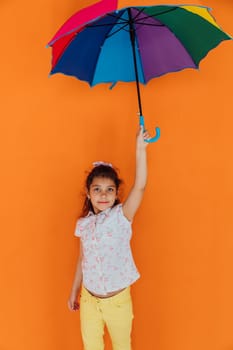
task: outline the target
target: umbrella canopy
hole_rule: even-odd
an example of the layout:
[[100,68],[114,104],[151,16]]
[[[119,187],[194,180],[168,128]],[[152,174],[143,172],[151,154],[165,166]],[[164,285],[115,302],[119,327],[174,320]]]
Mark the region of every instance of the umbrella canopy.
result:
[[[129,82],[136,81],[140,116],[142,116],[142,111],[139,82],[145,84],[151,79],[170,72],[179,71],[186,68],[198,68],[200,62],[210,50],[214,48],[223,40],[233,39],[221,29],[211,15],[208,7],[189,5],[156,5],[154,6],[138,6],[128,7],[105,14],[76,28],[73,32],[63,36],[64,43],[58,40],[53,44],[53,56],[51,74],[60,73],[77,77],[93,86],[99,83],[109,83],[113,85],[119,81]],[[59,53],[56,47],[59,43]],[[144,123],[142,118],[140,123]]]
[[181,70],[185,68],[198,68],[200,62],[210,50],[217,46],[221,41],[232,39],[229,35],[223,32],[209,12],[209,8],[191,5],[185,6],[174,6],[160,5],[162,6],[135,7],[125,8],[107,14],[85,25],[68,35],[69,40],[60,51],[60,55],[52,63],[51,74],[60,73],[74,76],[81,80],[87,81],[92,86],[102,82],[135,81],[135,73],[133,61],[133,55],[130,38],[131,22],[135,31],[136,57],[139,81],[144,84],[152,78],[160,76],[167,73]]

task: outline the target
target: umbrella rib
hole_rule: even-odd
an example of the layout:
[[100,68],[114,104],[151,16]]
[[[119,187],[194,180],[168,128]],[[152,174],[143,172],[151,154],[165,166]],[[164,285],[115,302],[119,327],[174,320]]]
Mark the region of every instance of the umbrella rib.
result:
[[154,20],[154,17],[160,16],[166,13],[174,11],[178,9],[179,9],[179,7],[175,7],[175,8],[170,9],[162,12],[149,15],[148,15],[144,17],[140,18],[140,20],[148,19],[149,18],[153,18]]
[[[104,38],[108,38],[122,30],[125,30],[125,26],[126,28],[129,24],[128,22],[124,23],[126,22],[122,23],[118,23],[115,25],[119,25],[122,24],[122,26],[112,33],[105,36],[107,37]],[[93,25],[87,26],[85,27],[91,28],[95,27],[99,27],[112,26],[112,24],[103,24],[101,25]]]
[[156,24],[141,22],[136,22],[136,24],[144,25],[151,26],[160,27],[164,27],[165,25],[166,24],[160,23],[161,24]]
[[[138,11],[136,15],[134,16],[136,17],[132,17],[133,22],[135,22],[135,20],[136,20],[139,15],[140,17],[140,15],[145,9],[145,7],[144,7],[139,11]],[[138,8],[133,8],[136,9]]]
[[[113,14],[109,14],[107,15],[118,19],[124,20],[123,21],[126,23],[119,28],[117,30],[106,36],[106,38],[108,38],[112,36],[122,30],[125,30],[126,27],[129,26],[129,20],[127,20],[121,17],[122,15],[117,16]],[[133,19],[134,22],[137,22],[135,21],[138,16],[145,10],[145,7],[143,7],[136,15]],[[121,24],[123,23],[118,23],[115,25]],[[127,31],[129,31],[128,29]]]
[[[91,25],[86,25],[86,28],[98,27],[113,26],[113,23],[107,23],[103,24],[99,24]],[[125,25],[125,22],[119,22],[121,23],[116,23],[119,24]]]
[[[142,17],[137,20],[137,18],[145,9],[145,7],[141,9],[133,19],[133,22],[137,24],[141,24],[153,26],[164,26],[164,24],[158,25],[160,24],[154,24],[156,25],[145,23],[141,22],[146,19],[150,18],[154,19],[155,16],[159,16],[164,14],[178,9],[178,7],[173,8],[159,13],[157,14],[153,14]],[[124,20],[120,15],[118,16],[117,16],[113,14],[107,14],[107,16],[116,18],[121,20],[121,22],[118,22],[117,25],[122,25],[122,28],[121,28],[115,32],[117,32],[123,29],[127,26],[129,22],[128,20]],[[93,27],[112,26],[112,23],[107,23],[103,24],[93,24],[87,25],[85,26],[89,28]]]
[[[130,21],[126,19],[124,20],[125,19],[121,17],[122,15],[123,14],[116,16],[118,15],[114,15],[113,13],[108,13],[107,16],[108,16],[121,19],[128,23]],[[133,19],[136,19],[145,9],[145,7],[143,7],[136,15]],[[134,7],[132,8],[136,9],[138,8]]]
[[128,21],[127,23],[122,26],[110,34],[105,37],[108,38],[112,36],[122,30],[125,30],[123,29],[129,25]]
[[123,15],[117,15],[119,16],[109,13],[108,12],[107,16],[112,17],[118,19],[120,19],[125,23],[129,21],[121,17]]
[[[111,26],[114,24],[110,23],[106,23],[104,24],[88,25],[86,25],[86,29],[88,26],[88,28]],[[166,26],[163,23],[159,24],[152,24],[143,22],[135,21],[134,23],[143,25],[158,26]],[[127,21],[123,21],[125,22],[119,22],[114,25],[122,25],[122,30],[123,28],[124,27],[126,26],[130,23]],[[149,17],[140,18],[140,21],[145,19],[152,18],[154,17],[152,16],[147,16]]]

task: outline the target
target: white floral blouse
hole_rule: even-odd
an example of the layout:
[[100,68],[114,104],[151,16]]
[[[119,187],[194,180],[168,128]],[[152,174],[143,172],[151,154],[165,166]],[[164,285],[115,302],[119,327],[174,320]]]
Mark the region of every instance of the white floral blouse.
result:
[[111,208],[107,209],[96,215],[91,212],[85,217],[78,220],[76,225],[75,236],[81,238],[83,250],[82,270],[83,276],[83,283],[86,289],[97,294],[106,294],[127,287],[136,281],[140,276],[135,265],[132,254],[130,245],[130,241],[132,234],[131,222],[127,220],[123,213],[121,203]]

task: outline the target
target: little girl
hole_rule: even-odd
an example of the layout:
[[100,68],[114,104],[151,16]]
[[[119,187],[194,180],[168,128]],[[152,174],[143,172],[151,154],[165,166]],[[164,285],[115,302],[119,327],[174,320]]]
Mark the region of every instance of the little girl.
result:
[[[118,198],[118,192],[121,181],[111,164],[102,162],[94,163],[94,167],[87,177],[86,182],[86,197],[81,218],[78,220],[74,236],[80,237],[80,252],[73,284],[68,302],[69,310],[78,310],[80,306],[81,333],[85,350],[104,350],[104,344],[103,337],[105,324],[111,337],[113,350],[131,350],[131,332],[133,315],[130,291],[130,286],[140,277],[134,262],[130,246],[130,241],[132,233],[131,226],[134,216],[141,202],[146,185],[147,175],[147,164],[146,149],[150,135],[141,127],[136,139],[136,167],[134,183],[128,196],[121,205]],[[81,287],[80,305],[77,299]]]

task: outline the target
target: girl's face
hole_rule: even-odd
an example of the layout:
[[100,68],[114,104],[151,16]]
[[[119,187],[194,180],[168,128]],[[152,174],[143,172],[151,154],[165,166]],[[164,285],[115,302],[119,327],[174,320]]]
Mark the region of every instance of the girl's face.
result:
[[102,211],[112,207],[114,204],[117,197],[117,191],[116,186],[113,180],[108,178],[98,177],[94,177],[89,189],[88,196],[92,204],[95,214],[97,214]]

